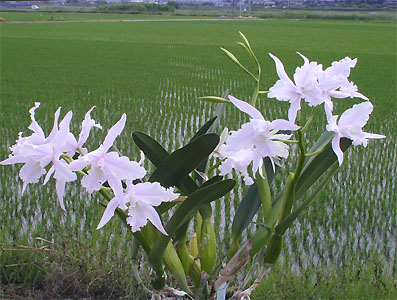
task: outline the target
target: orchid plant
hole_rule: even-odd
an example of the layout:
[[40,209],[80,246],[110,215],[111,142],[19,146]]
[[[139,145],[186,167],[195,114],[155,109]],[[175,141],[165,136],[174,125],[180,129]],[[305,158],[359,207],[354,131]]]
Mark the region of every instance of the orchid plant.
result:
[[[25,191],[28,184],[37,183],[44,175],[44,185],[53,177],[60,206],[67,213],[63,199],[66,184],[81,178],[80,184],[89,193],[98,192],[107,202],[99,202],[105,209],[96,229],[101,229],[116,214],[132,232],[134,255],[142,248],[155,275],[152,282],[153,290],[142,285],[146,291],[159,298],[166,292],[197,299],[225,299],[228,282],[245,266],[248,271],[245,278],[234,290],[231,299],[247,299],[258,284],[275,263],[281,252],[284,234],[301,212],[308,207],[344,160],[344,152],[351,144],[367,146],[369,139],[381,139],[385,136],[362,131],[373,109],[373,105],[348,78],[358,60],[347,57],[335,62],[324,70],[323,66],[298,53],[303,58],[303,65],[297,68],[291,81],[281,61],[271,53],[279,79],[268,91],[260,90],[261,66],[246,37],[240,32],[242,42],[237,43],[245,49],[256,65],[256,74],[248,70],[230,51],[222,49],[230,59],[254,80],[255,90],[249,101],[245,102],[225,93],[222,97],[214,96],[201,97],[205,100],[218,103],[216,116],[203,125],[186,145],[170,153],[151,137],[141,132],[133,132],[133,140],[141,151],[141,160],[137,162],[110,150],[125,127],[126,113],[109,130],[103,142],[96,150],[90,151],[83,147],[93,128],[103,129],[91,116],[94,106],[86,114],[77,140],[70,130],[72,111],[68,112],[58,124],[61,108],[55,112],[53,128],[47,137],[36,120],[35,111],[41,105],[37,103],[29,110],[31,135],[25,138],[21,132],[8,158],[0,162],[1,165],[23,164],[19,174]],[[217,259],[215,232],[212,222],[212,202],[226,196],[224,201],[229,201],[227,194],[236,185],[235,176],[241,176],[245,185],[249,186],[232,221],[232,240],[226,260]],[[214,132],[225,104],[231,104],[251,118],[236,131],[224,130],[220,137]],[[266,95],[270,99],[289,102],[288,119],[267,120],[256,107],[259,96]],[[271,186],[275,173],[281,171],[281,162],[290,162],[290,145],[298,147],[296,170],[287,174],[282,192],[277,195],[272,193]],[[322,104],[327,122],[323,133],[311,146],[306,142],[305,134]],[[362,102],[354,105],[340,116],[334,115],[334,99],[359,98]],[[248,240],[242,241],[242,234],[259,210],[263,210],[255,234]],[[178,280],[180,291],[166,286],[164,273],[166,269]],[[150,176],[142,165],[146,157],[156,166]],[[305,103],[313,110],[307,120],[303,120],[301,113]],[[141,283],[138,270],[135,266],[134,276]],[[167,221],[163,214],[167,212],[171,216]],[[188,287],[190,280],[195,288]],[[193,222],[193,230],[188,229]],[[207,283],[212,283],[209,291]]]

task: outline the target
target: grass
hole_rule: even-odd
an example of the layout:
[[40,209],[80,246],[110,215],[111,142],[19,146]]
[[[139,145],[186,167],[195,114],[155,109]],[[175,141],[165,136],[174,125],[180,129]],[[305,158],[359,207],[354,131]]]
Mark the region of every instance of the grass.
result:
[[91,21],[132,20],[138,20],[179,19],[187,19],[207,18],[204,16],[186,16],[162,15],[154,15],[132,14],[121,14],[113,13],[115,14],[99,13],[84,13],[62,12],[8,12],[4,11],[6,12],[1,12],[1,17],[7,21]]
[[[96,105],[93,115],[106,129],[116,122],[124,111],[127,115],[126,129],[117,141],[117,146],[122,153],[136,158],[140,155],[131,140],[131,131],[140,130],[153,136],[169,149],[179,148],[213,114],[214,106],[197,100],[202,95],[221,95],[226,88],[234,95],[243,99],[250,95],[253,88],[249,79],[224,57],[218,47],[223,46],[235,53],[245,63],[249,63],[235,43],[241,30],[249,38],[262,63],[265,74],[261,86],[267,90],[277,79],[274,64],[266,53],[271,52],[282,59],[290,75],[301,62],[296,50],[325,66],[346,56],[358,57],[358,63],[350,77],[358,86],[360,91],[371,99],[375,107],[365,131],[385,134],[388,139],[371,143],[366,149],[359,147],[350,149],[343,167],[308,212],[299,219],[295,228],[288,233],[283,254],[275,271],[258,289],[256,298],[368,298],[393,298],[396,271],[395,244],[396,236],[395,181],[396,167],[393,163],[397,154],[394,123],[396,116],[396,45],[395,24],[336,21],[255,20],[251,21],[166,22],[56,23],[0,23],[1,43],[0,135],[3,141],[0,146],[0,158],[5,159],[20,130],[26,132],[29,121],[27,112],[36,100],[42,103],[35,116],[47,133],[52,125],[53,113],[59,105],[63,107],[63,114],[72,109],[74,113],[72,130],[77,133],[84,114],[92,105]],[[74,185],[68,186],[66,200],[67,214],[62,213],[56,200],[53,183],[30,186],[23,196],[17,166],[0,168],[0,192],[4,200],[0,202],[1,282],[37,288],[56,297],[67,297],[68,292],[80,297],[116,296],[111,283],[126,297],[136,292],[131,277],[128,233],[115,218],[100,231],[95,230],[102,212],[95,195],[87,195]],[[217,238],[223,240],[221,258],[228,246],[230,219],[242,191],[236,188],[231,195],[232,201],[219,202],[216,206]],[[285,117],[288,105],[271,99],[260,98],[260,108],[268,119]],[[221,124],[235,130],[247,118],[228,106]],[[76,291],[66,291],[55,278],[57,274],[70,279]],[[89,148],[94,149],[107,133],[94,132]],[[337,102],[336,109],[339,113],[358,101],[346,100]],[[310,136],[319,136],[316,122]],[[54,251],[34,250],[47,245]],[[100,282],[104,290],[96,290]],[[51,244],[35,238],[47,239]],[[272,187],[277,190],[280,183]]]
[[255,291],[253,298],[258,300],[265,299],[394,299],[397,297],[396,286],[396,282],[387,277],[382,270],[384,267],[381,261],[374,259],[359,265],[355,265],[345,266],[341,269],[337,269],[331,268],[326,271],[320,270],[314,266],[310,266],[299,275],[286,271],[282,267],[278,266],[269,276]]

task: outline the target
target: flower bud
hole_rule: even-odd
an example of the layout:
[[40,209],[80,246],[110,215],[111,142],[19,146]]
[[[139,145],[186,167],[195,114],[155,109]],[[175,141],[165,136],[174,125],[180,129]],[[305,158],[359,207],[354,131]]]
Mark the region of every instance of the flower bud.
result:
[[191,255],[195,258],[197,258],[199,254],[198,248],[197,235],[195,234],[193,234],[190,239],[189,246],[189,251]]
[[211,274],[216,258],[216,241],[214,229],[211,222],[211,219],[203,219],[203,223],[201,229],[201,239],[199,245],[199,253],[201,265],[203,270],[205,270],[209,274]]
[[165,248],[163,259],[165,267],[175,276],[182,289],[187,292],[189,291],[183,266],[173,245],[171,241],[168,244],[166,250]]

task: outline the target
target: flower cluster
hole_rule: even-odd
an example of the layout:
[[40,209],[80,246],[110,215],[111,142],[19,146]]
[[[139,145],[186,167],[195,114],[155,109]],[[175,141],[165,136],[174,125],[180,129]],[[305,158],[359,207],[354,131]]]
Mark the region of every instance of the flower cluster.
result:
[[289,140],[292,135],[278,133],[279,130],[297,130],[299,126],[292,124],[286,120],[278,119],[271,122],[265,120],[263,116],[256,108],[245,102],[229,96],[230,101],[240,110],[246,113],[251,117],[250,122],[246,123],[237,131],[232,131],[225,144],[220,147],[217,154],[222,158],[226,158],[219,168],[221,175],[225,175],[234,169],[242,175],[246,184],[249,185],[254,183],[248,172],[248,166],[252,164],[252,169],[254,173],[259,172],[263,177],[262,169],[263,161],[263,157],[269,157],[273,163],[278,161],[281,158],[287,158],[289,153],[288,146],[283,142]]
[[[133,180],[141,179],[146,175],[146,171],[141,165],[143,160],[139,163],[131,160],[125,156],[121,156],[116,152],[108,152],[124,128],[126,120],[126,114],[122,115],[121,119],[110,129],[102,145],[96,150],[89,152],[83,147],[89,136],[91,129],[95,127],[102,129],[90,116],[93,107],[86,113],[78,139],[70,132],[69,128],[73,112],[69,111],[58,125],[58,121],[61,108],[56,111],[52,130],[47,138],[43,130],[35,119],[35,111],[41,103],[35,103],[34,107],[30,109],[31,124],[28,128],[33,132],[29,137],[23,137],[21,132],[15,145],[10,148],[12,152],[8,159],[2,160],[0,164],[5,165],[20,163],[24,164],[19,174],[23,182],[23,193],[29,183],[36,183],[45,174],[44,185],[48,182],[52,175],[56,181],[56,189],[61,208],[65,211],[65,206],[63,200],[66,182],[71,182],[77,179],[76,172],[83,174],[81,185],[90,193],[100,190],[106,181],[113,191],[114,197],[109,203],[99,224],[98,229],[104,226],[114,214],[116,209],[128,210],[128,216],[127,221],[131,226],[133,232],[137,231],[149,221],[164,234],[166,234],[159,217],[153,206],[157,206],[166,201],[171,201],[179,197],[172,190],[161,187],[159,183],[144,183],[132,184]],[[127,187],[126,191],[122,188],[125,180]],[[71,159],[77,154],[81,155],[75,160]],[[51,167],[47,168],[52,163]]]
[[[366,133],[361,130],[368,121],[370,113],[372,112],[373,106],[365,96],[358,92],[357,86],[352,82],[348,80],[350,74],[350,70],[356,65],[357,59],[352,59],[348,57],[338,61],[334,61],[328,69],[322,70],[322,65],[319,65],[315,62],[310,62],[303,54],[297,53],[303,58],[304,62],[303,66],[297,68],[294,75],[295,84],[290,80],[284,69],[283,65],[279,59],[273,55],[269,54],[275,62],[277,74],[280,78],[276,83],[269,91],[268,97],[283,101],[289,101],[291,104],[288,114],[289,122],[295,122],[296,116],[301,106],[301,98],[311,106],[316,106],[324,103],[325,112],[327,117],[328,124],[325,129],[335,132],[335,136],[332,142],[332,147],[338,158],[339,166],[343,161],[343,153],[339,141],[343,136],[352,140],[353,145],[362,145],[366,147],[368,138],[383,138],[386,136],[375,134]],[[332,115],[333,111],[333,105],[332,98],[349,98],[360,98],[367,101],[356,105],[342,113],[338,123],[337,124],[338,115]]]
[[[263,177],[262,168],[264,157],[268,157],[274,166],[281,158],[287,158],[289,153],[287,143],[292,135],[279,132],[300,130],[297,120],[298,112],[301,108],[302,99],[312,107],[324,104],[328,124],[325,129],[335,133],[332,143],[332,148],[338,159],[340,166],[343,161],[343,153],[340,147],[340,138],[345,137],[351,139],[354,145],[367,145],[367,138],[384,138],[383,135],[366,133],[361,130],[367,122],[373,107],[366,97],[358,92],[357,86],[348,79],[351,69],[357,64],[357,59],[351,59],[347,57],[339,61],[333,62],[331,66],[324,70],[321,65],[311,61],[302,54],[298,53],[304,60],[303,66],[297,68],[293,76],[294,82],[286,74],[283,64],[276,56],[269,54],[276,64],[276,70],[280,79],[269,89],[268,98],[275,98],[280,101],[287,101],[291,104],[288,113],[288,120],[278,119],[271,122],[266,120],[256,108],[245,102],[229,96],[230,101],[240,110],[248,114],[251,118],[249,122],[244,124],[238,131],[231,131],[226,143],[219,147],[218,156],[224,160],[219,168],[221,175],[226,175],[234,170],[242,175],[246,184],[250,185],[254,182],[249,173],[249,169],[251,165],[254,177],[257,172]],[[366,102],[360,103],[345,111],[338,120],[338,116],[333,114],[333,105],[332,98],[354,98],[354,97],[366,100]]]

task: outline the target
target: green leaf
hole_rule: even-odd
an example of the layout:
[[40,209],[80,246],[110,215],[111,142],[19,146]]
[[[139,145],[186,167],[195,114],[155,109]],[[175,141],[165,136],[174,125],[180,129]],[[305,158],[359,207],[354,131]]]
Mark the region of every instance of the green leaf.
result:
[[251,50],[251,52],[252,52],[251,48],[252,49],[250,44],[248,40],[243,33],[239,31],[239,34],[242,39],[244,42],[244,43],[247,47],[247,48]]
[[279,223],[275,229],[275,230],[279,235],[283,235],[286,231],[292,224],[295,219],[314,201],[319,194],[322,189],[326,184],[332,177],[335,172],[338,168],[338,165],[334,162],[333,166],[326,176],[323,179],[320,184],[319,183],[308,198],[295,209],[285,218]]
[[[207,130],[208,133],[215,133],[217,127],[226,105],[225,103],[218,103],[215,110],[215,118],[216,118],[212,124]],[[197,169],[197,171],[204,173],[208,173],[208,157],[207,159],[203,161]],[[225,90],[222,95],[223,98],[227,98],[229,93],[229,90]],[[196,181],[200,184],[202,183],[202,178],[199,176]]]
[[256,81],[258,81],[258,77],[257,79],[247,68],[243,66],[233,54],[229,51],[221,47],[220,49],[224,52],[225,52],[228,57],[244,71],[249,75]]
[[150,182],[159,182],[164,187],[168,188],[168,187],[177,185],[203,161],[211,154],[219,142],[219,136],[215,134],[204,134],[182,148],[177,150],[168,156],[162,161],[160,163],[149,179]]
[[[326,148],[322,152],[315,156],[311,157],[304,166],[302,173],[297,183],[295,195],[296,199],[300,198],[332,165],[334,163],[337,161],[337,157],[333,151],[331,143],[330,143],[334,135],[323,134],[313,147],[310,152],[314,152],[322,148],[326,145]],[[351,144],[351,139],[342,138],[340,141],[341,150],[345,152]]]
[[[325,132],[319,139],[312,148],[310,152],[315,152],[324,147],[324,151],[315,156],[311,157],[304,166],[304,169],[297,183],[295,194],[296,201],[305,194],[310,187],[312,187],[333,165],[334,167],[322,181],[305,201],[301,203],[288,215],[284,219],[276,228],[277,232],[281,235],[285,233],[288,228],[292,225],[294,220],[309,206],[319,193],[326,183],[337,169],[338,165],[334,166],[337,162],[337,157],[332,149],[331,141],[334,135],[327,132]],[[351,140],[346,138],[342,138],[340,144],[342,151],[345,152],[351,144]],[[281,198],[281,194],[275,201],[277,203]]]
[[220,49],[224,52],[225,52],[225,53],[232,61],[240,66],[241,66],[241,65],[237,58],[229,51],[221,47]]
[[231,101],[227,99],[221,97],[213,96],[202,96],[204,97],[199,97],[199,99],[210,102],[221,103],[231,103]]
[[[232,225],[232,236],[233,240],[238,239],[241,235],[243,231],[251,222],[261,205],[261,201],[260,196],[257,185],[255,183],[249,187],[242,200],[236,212]],[[266,170],[268,181],[270,185],[274,178],[275,174],[273,170],[272,164],[269,158],[265,158],[264,163]]]
[[[134,141],[138,147],[142,150],[147,158],[157,167],[158,167],[163,160],[169,156],[168,152],[162,147],[159,143],[149,136],[143,133],[139,132],[134,132],[132,136],[133,136]],[[176,186],[187,195],[193,192],[197,189],[197,185],[188,175]],[[160,207],[160,211],[166,212],[170,208],[176,204],[173,203],[163,203]]]
[[198,137],[203,135],[206,134],[216,120],[218,118],[215,116],[208,121],[198,130],[190,141],[191,142],[198,138]]
[[158,166],[162,160],[166,158],[169,154],[159,143],[149,136],[141,132],[133,132],[132,136],[135,143],[139,148],[139,149],[143,151],[146,157],[156,166]]
[[165,227],[168,236],[161,235],[154,244],[149,255],[149,262],[157,273],[162,270],[162,259],[165,248],[166,248],[171,237],[182,224],[191,219],[200,207],[223,196],[231,190],[235,184],[235,180],[227,179],[199,189],[193,193],[180,205]]

